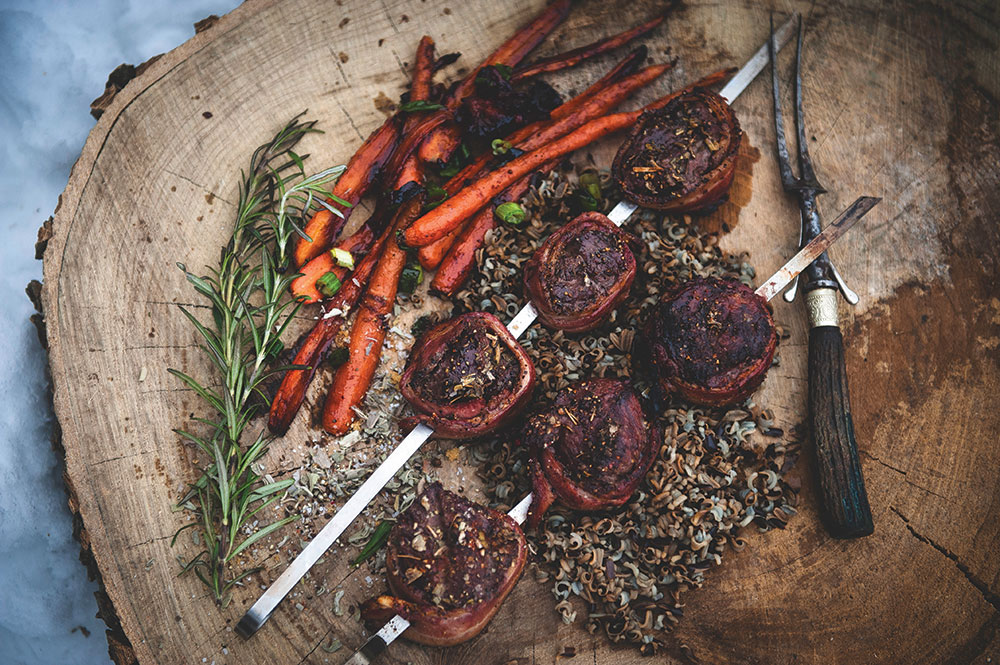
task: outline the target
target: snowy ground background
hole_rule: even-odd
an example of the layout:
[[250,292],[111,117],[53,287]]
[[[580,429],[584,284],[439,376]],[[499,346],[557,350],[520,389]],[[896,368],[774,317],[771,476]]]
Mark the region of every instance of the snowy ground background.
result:
[[60,463],[49,442],[52,414],[45,394],[44,357],[29,319],[33,310],[23,291],[29,280],[41,278],[41,263],[33,259],[36,229],[52,213],[75,160],[94,122],[88,104],[102,93],[108,74],[122,62],[137,64],[178,45],[193,36],[193,23],[211,14],[225,14],[239,4],[236,0],[104,0],[68,1],[0,0],[0,194],[3,240],[0,244],[0,413],[0,662],[5,665],[98,664],[109,663],[103,623],[95,617],[97,606],[71,534],[71,521],[60,476]]

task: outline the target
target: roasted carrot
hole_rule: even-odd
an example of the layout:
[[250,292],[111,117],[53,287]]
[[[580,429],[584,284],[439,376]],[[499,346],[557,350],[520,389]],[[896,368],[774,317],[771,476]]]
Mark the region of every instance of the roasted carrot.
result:
[[546,162],[584,146],[610,133],[621,130],[637,120],[643,112],[663,107],[671,100],[690,89],[714,84],[732,72],[732,68],[716,72],[687,87],[669,94],[636,111],[612,114],[589,121],[569,133],[527,152],[496,171],[484,175],[415,221],[403,234],[403,242],[409,247],[421,247],[437,240],[464,222],[495,196],[523,176],[538,168]]
[[[406,253],[397,243],[389,242],[382,254],[365,295],[360,304],[351,332],[349,347],[349,360],[337,370],[324,407],[323,426],[326,431],[335,435],[345,434],[356,416],[352,408],[359,405],[369,387],[380,360],[383,343],[389,327],[389,320],[395,300],[400,276],[406,264]],[[402,205],[397,214],[396,228],[400,228],[418,215],[423,202],[423,197],[418,196]]]
[[426,270],[433,270],[438,267],[456,240],[470,224],[470,220],[466,220],[464,223],[448,232],[446,235],[434,242],[419,248],[417,255],[420,265]]
[[[340,330],[346,314],[357,302],[367,283],[380,264],[388,246],[399,247],[394,240],[398,227],[400,213],[414,200],[421,200],[419,196],[400,207],[387,225],[386,220],[376,221],[370,220],[366,227],[373,228],[385,225],[375,243],[347,279],[343,279],[340,290],[326,302],[327,313],[338,309],[343,314],[335,314],[319,321],[293,360],[293,364],[307,366],[307,369],[294,369],[287,372],[272,403],[269,418],[269,427],[275,434],[284,434],[305,398],[305,392],[315,373],[316,368],[325,356],[330,344]],[[396,184],[401,185],[411,177],[421,181],[416,158],[411,158],[397,176]],[[420,205],[416,205],[416,210],[420,211]],[[311,288],[315,289],[315,279]]]
[[440,238],[474,214],[495,196],[521,178],[549,161],[587,145],[609,134],[627,127],[639,119],[640,111],[617,113],[590,121],[572,132],[534,151],[525,153],[501,168],[483,176],[416,220],[403,233],[403,240],[408,247],[421,247]]
[[533,63],[522,66],[514,71],[511,78],[512,83],[545,73],[573,67],[587,59],[617,48],[648,33],[657,27],[666,19],[666,12],[640,25],[620,33],[585,46],[580,47],[560,54],[538,60]]
[[[496,226],[496,219],[494,213],[494,206],[490,205],[478,212],[464,228],[440,264],[430,287],[433,291],[449,297],[453,296],[466,281],[476,262],[476,252],[482,245],[488,232]],[[527,175],[503,192],[495,202],[518,201],[524,196],[530,186],[532,175]],[[538,171],[546,174],[558,165],[557,159],[542,166]]]
[[581,93],[563,103],[550,113],[550,119],[554,120],[572,112],[593,95],[604,89],[610,84],[636,72],[647,56],[649,50],[644,46],[639,46],[628,54],[625,58],[598,80]]
[[[336,337],[344,321],[344,316],[334,313],[318,321],[295,356],[292,364],[306,367],[303,369],[293,369],[287,371],[272,402],[269,414],[268,427],[274,433],[280,435],[286,432],[304,400],[306,391],[318,366],[322,363],[332,342]],[[395,243],[390,241],[396,231],[390,226],[381,235],[375,245],[356,267],[351,276],[334,296],[327,301],[327,313],[339,311],[345,314],[356,304],[365,284],[373,272],[379,257],[386,246]]]
[[[336,240],[353,209],[382,173],[383,167],[393,154],[401,136],[401,122],[397,116],[393,116],[371,134],[349,161],[345,170],[338,179],[331,194],[330,204],[342,213],[341,217],[325,209],[318,211],[307,224],[304,230],[311,240],[299,238],[294,249],[293,257],[297,266],[302,267],[311,259],[330,247]],[[346,201],[350,206],[341,205],[336,199]]]
[[[346,433],[355,415],[352,409],[360,403],[368,389],[378,364],[401,273],[406,263],[406,253],[396,242],[389,242],[382,251],[353,324],[348,348],[350,357],[337,371],[324,408],[323,425],[328,432],[338,435]],[[434,68],[434,42],[425,35],[418,45],[410,96],[411,101],[423,101],[429,99]],[[422,167],[416,156],[410,154],[418,143],[413,143],[411,147],[400,145],[400,154],[406,157],[399,165],[395,180],[397,189],[410,182],[423,183]],[[390,230],[399,230],[418,216],[425,198],[419,194],[400,205],[390,225]],[[409,136],[428,124],[418,114],[411,114],[404,125],[404,133]]]
[[521,150],[534,150],[582,125],[586,122],[602,115],[622,102],[631,94],[640,88],[645,86],[673,67],[672,63],[648,66],[647,67],[591,95],[570,112],[550,121],[543,121],[524,128],[513,135],[511,142]]
[[468,277],[476,262],[476,252],[485,240],[486,234],[496,226],[494,207],[490,205],[481,209],[461,227],[461,232],[440,263],[430,286],[432,291],[448,297],[453,296]]
[[[632,54],[603,78],[579,95],[553,110],[549,120],[535,122],[512,133],[504,139],[520,150],[531,150],[544,144],[601,115],[623,101],[631,93],[650,82],[671,68],[673,64],[653,65],[625,76],[621,80],[615,81],[634,59]],[[478,175],[488,166],[493,157],[490,152],[479,156],[443,187],[450,195],[462,187],[465,181]],[[453,191],[455,184],[460,185]]]
[[551,3],[529,23],[522,27],[499,47],[476,68],[468,74],[450,94],[446,105],[453,110],[466,97],[474,91],[475,79],[480,70],[486,66],[500,64],[513,67],[519,64],[529,52],[536,47],[567,17],[570,7],[570,0],[556,0]]
[[425,35],[421,39],[418,45],[415,59],[414,70],[410,92],[410,101],[429,100],[433,76],[435,68],[435,44],[432,38]]
[[[300,268],[302,275],[293,280],[290,286],[293,296],[297,298],[305,298],[304,303],[309,304],[317,302],[323,298],[316,285],[316,281],[328,272],[333,272],[342,283],[349,269],[338,265],[330,251],[325,251]],[[338,249],[345,250],[355,257],[356,261],[369,250],[375,239],[375,235],[370,224],[366,223],[355,233],[338,245]]]
[[446,163],[458,148],[461,142],[461,130],[453,121],[449,121],[431,132],[419,147],[418,156],[423,164],[440,166]]
[[[464,78],[449,94],[445,101],[445,106],[452,111],[458,108],[462,100],[474,92],[476,76],[482,68],[489,65],[501,64],[513,67],[520,63],[524,57],[548,36],[567,16],[570,8],[570,0],[555,0],[528,24],[520,29]],[[423,164],[441,164],[446,163],[460,143],[460,131],[455,124],[449,122],[431,131],[421,146],[418,154]]]
[[[344,322],[344,316],[356,303],[387,247],[398,249],[397,243],[390,241],[397,230],[395,218],[386,226],[388,219],[387,210],[383,202],[361,228],[346,241],[361,240],[367,236],[378,234],[379,238],[360,262],[356,264],[350,279],[342,280],[342,288],[327,302],[327,313],[339,310],[343,313],[322,318],[310,333],[296,355],[292,364],[306,366],[306,369],[288,370],[271,405],[268,424],[271,431],[277,434],[286,432],[302,403],[311,380]],[[418,45],[413,82],[411,88],[411,99],[428,99],[434,65],[434,41],[425,36]],[[402,163],[394,181],[397,188],[410,180],[422,181],[416,159],[409,159]],[[326,272],[316,274],[320,266],[316,266],[307,274],[314,277],[307,285],[318,295],[314,280]],[[324,251],[320,258],[327,257],[334,263],[330,253]],[[408,128],[411,124],[410,120],[416,115],[406,120]]]

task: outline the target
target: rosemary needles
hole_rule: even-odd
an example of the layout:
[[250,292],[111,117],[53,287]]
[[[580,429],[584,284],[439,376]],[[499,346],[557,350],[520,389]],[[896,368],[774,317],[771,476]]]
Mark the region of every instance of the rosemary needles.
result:
[[248,171],[242,173],[236,219],[231,237],[221,252],[218,266],[208,268],[208,276],[197,276],[178,263],[196,292],[211,304],[211,319],[201,320],[182,306],[181,310],[202,337],[201,348],[215,371],[207,382],[175,369],[168,370],[207,402],[211,414],[194,420],[202,426],[199,433],[178,429],[174,431],[198,447],[209,458],[200,475],[177,505],[194,513],[196,519],[178,530],[171,544],[182,530],[194,528],[204,549],[186,562],[180,558],[183,573],[191,571],[211,590],[217,602],[227,605],[231,588],[257,568],[231,574],[228,564],[249,546],[297,518],[293,516],[270,524],[251,534],[246,527],[253,517],[280,497],[293,480],[264,483],[254,465],[266,452],[271,439],[262,428],[243,446],[244,434],[253,418],[266,407],[267,399],[261,389],[264,380],[288,367],[272,367],[283,347],[281,337],[300,305],[285,295],[295,274],[287,274],[289,242],[294,234],[303,235],[303,222],[321,206],[340,216],[325,200],[330,194],[323,188],[344,172],[342,165],[307,176],[303,161],[309,155],[299,156],[293,149],[306,134],[317,132],[314,121],[303,121],[300,113],[252,154]]

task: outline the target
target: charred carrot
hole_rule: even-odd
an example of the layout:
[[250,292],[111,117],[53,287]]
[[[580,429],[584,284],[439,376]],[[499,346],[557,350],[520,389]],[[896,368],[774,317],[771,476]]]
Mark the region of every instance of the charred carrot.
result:
[[[389,325],[388,320],[394,304],[400,276],[406,264],[406,253],[397,243],[389,242],[386,247],[373,274],[367,291],[359,307],[351,332],[349,347],[349,359],[337,371],[324,408],[323,427],[329,434],[340,435],[346,433],[355,417],[353,407],[359,405],[369,387],[380,360],[382,347]],[[418,215],[422,204],[422,196],[417,196],[400,207],[394,227],[400,228]]]
[[421,247],[439,239],[474,214],[495,196],[521,178],[549,161],[587,145],[609,134],[624,129],[639,119],[640,111],[610,115],[590,121],[572,132],[538,149],[520,156],[501,168],[483,176],[413,222],[402,234],[403,240],[408,247]]
[[458,148],[461,142],[461,129],[453,122],[449,122],[431,131],[419,148],[418,155],[422,163],[431,165],[440,166],[446,163]]
[[562,115],[553,121],[545,121],[526,127],[515,133],[511,142],[521,150],[534,150],[581,126],[586,122],[602,115],[622,102],[632,93],[648,84],[673,67],[668,63],[647,67],[591,95],[569,113]]
[[[588,121],[598,117],[618,104],[634,91],[647,84],[671,68],[673,64],[655,65],[624,75],[636,62],[636,51],[585,91],[553,110],[549,120],[538,121],[513,133],[504,139],[520,150],[531,150],[565,134]],[[493,155],[487,152],[475,159],[445,185],[445,190],[451,195],[463,186],[466,180],[477,176],[489,165]],[[453,191],[455,184],[460,185]]]
[[[269,430],[279,435],[286,432],[304,400],[306,391],[319,365],[342,327],[346,313],[356,304],[367,282],[381,262],[381,258],[387,247],[398,249],[396,242],[389,242],[396,232],[395,217],[387,227],[388,215],[383,202],[363,226],[343,244],[352,241],[360,242],[367,236],[379,234],[378,239],[360,262],[356,264],[348,280],[346,274],[337,278],[343,282],[341,288],[327,303],[327,316],[317,322],[293,360],[293,364],[307,367],[287,371],[272,402],[268,422]],[[428,37],[423,37],[418,46],[413,83],[411,89],[411,99],[425,99],[429,96],[434,64],[434,42]],[[420,182],[422,178],[415,158],[403,161],[394,182],[397,188],[411,179]],[[326,272],[318,274],[320,266],[315,266],[297,281],[312,275],[313,280],[302,283],[318,293],[314,282]],[[331,265],[335,262],[329,252],[324,252],[319,258],[328,257]],[[342,314],[329,314],[338,309]]]
[[438,267],[458,237],[468,228],[471,220],[468,220],[447,233],[446,235],[434,242],[419,248],[417,255],[420,265],[426,270],[433,270]]
[[410,101],[416,101],[429,100],[431,91],[432,79],[435,68],[435,44],[432,38],[424,35],[419,42],[416,54],[410,93]]
[[[402,235],[403,242],[409,247],[421,247],[437,240],[472,216],[488,201],[520,178],[548,161],[584,146],[608,134],[622,129],[638,119],[643,112],[660,108],[679,95],[695,87],[703,87],[717,83],[734,70],[730,68],[713,73],[682,89],[668,94],[636,111],[612,114],[586,122],[572,131],[543,145],[535,147],[498,170],[484,175],[415,221]],[[647,68],[632,76],[641,74],[652,68]]]
[[[487,233],[496,226],[496,219],[492,205],[480,210],[464,228],[440,264],[430,287],[432,291],[451,297],[460,289],[467,279],[475,265],[477,249],[483,245]],[[523,178],[503,192],[497,199],[496,203],[520,200],[529,189],[532,174]],[[538,171],[546,174],[558,165],[558,159],[543,165]]]
[[317,368],[322,362],[345,320],[337,311],[346,314],[357,302],[365,284],[373,272],[379,257],[386,246],[395,243],[390,241],[394,234],[394,229],[390,226],[381,235],[376,243],[333,297],[327,301],[327,316],[318,321],[295,356],[292,364],[302,366],[306,369],[293,369],[287,371],[272,402],[269,414],[268,427],[274,433],[280,435],[286,432],[304,400],[306,391]]
[[608,37],[588,45],[584,46],[553,56],[537,60],[533,63],[522,66],[515,70],[510,78],[512,82],[523,80],[543,73],[556,71],[576,66],[585,60],[615,49],[630,42],[635,39],[648,33],[660,25],[667,18],[664,13],[640,25],[613,36]]
[[[293,257],[296,265],[300,267],[332,245],[336,240],[355,206],[377,180],[400,140],[401,124],[397,116],[393,116],[371,134],[349,161],[345,170],[337,181],[331,194],[330,205],[341,212],[341,217],[325,209],[316,213],[303,229],[310,240],[299,238],[294,249]],[[347,202],[348,206],[341,204],[338,199]]]
[[[462,101],[474,91],[476,76],[482,68],[490,65],[501,64],[513,67],[520,63],[524,57],[548,36],[567,16],[570,8],[570,0],[555,0],[528,24],[520,29],[499,47],[457,85],[446,98],[445,104],[450,111],[456,109]],[[454,123],[447,123],[433,130],[421,146],[418,154],[423,164],[441,164],[446,163],[460,143],[460,131]]]
[[486,66],[500,64],[515,67],[567,17],[570,7],[570,0],[556,0],[551,3],[529,23],[522,27],[491,54],[476,68],[466,76],[450,95],[446,104],[449,108],[456,109],[463,99],[474,91],[475,79],[480,70]]
[[588,99],[611,84],[636,72],[647,56],[648,50],[645,46],[640,46],[632,51],[620,62],[600,79],[594,83],[581,93],[555,108],[550,114],[551,121],[557,119],[572,112]]
[[[316,302],[324,298],[316,286],[317,280],[327,273],[333,272],[339,281],[343,281],[350,268],[338,265],[331,251],[326,251],[309,261],[306,265],[300,268],[301,275],[292,282],[290,288],[294,297],[303,298],[306,305]],[[338,245],[337,249],[347,252],[354,257],[356,261],[369,250],[375,238],[371,224],[367,223],[343,242]]]

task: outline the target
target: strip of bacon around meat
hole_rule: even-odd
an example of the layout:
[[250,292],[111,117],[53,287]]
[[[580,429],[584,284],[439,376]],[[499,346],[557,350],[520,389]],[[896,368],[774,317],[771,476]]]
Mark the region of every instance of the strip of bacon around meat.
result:
[[489,313],[473,312],[449,319],[428,330],[414,345],[400,382],[401,393],[420,415],[402,422],[406,428],[420,421],[433,429],[437,435],[447,438],[464,439],[479,437],[492,432],[503,426],[524,407],[530,398],[535,384],[536,372],[528,355],[498,318]]
[[548,237],[524,266],[525,288],[543,323],[552,328],[573,332],[587,331],[601,324],[614,308],[626,298],[636,275],[636,261],[629,245],[631,237],[602,214],[591,212],[579,216]]
[[636,340],[637,358],[643,366],[651,365],[658,384],[666,393],[674,393],[695,404],[710,406],[720,406],[741,401],[750,395],[762,382],[773,359],[777,343],[777,335],[769,305],[751,289],[737,280],[726,278],[699,278],[677,286],[664,293],[649,315]]
[[659,450],[660,432],[657,426],[646,419],[637,395],[628,383],[613,379],[590,379],[571,384],[557,394],[550,408],[532,417],[524,428],[523,441],[531,450],[531,469],[534,497],[528,520],[533,528],[539,524],[545,511],[557,500],[571,509],[590,511],[619,506],[627,502],[651,467]]
[[676,213],[710,212],[724,201],[734,178],[736,157],[742,134],[739,123],[730,106],[716,93],[704,88],[696,88],[673,99],[662,108],[645,112],[617,153],[612,168],[613,176],[627,199],[644,207]]
[[470,639],[480,632],[495,614],[520,577],[527,559],[527,543],[520,526],[510,517],[443,489],[440,483],[431,483],[402,516],[390,533],[386,561],[387,577],[391,593],[371,599],[362,606],[362,617],[374,624],[381,624],[397,614],[411,622],[403,636],[416,642],[434,646],[450,646]]

